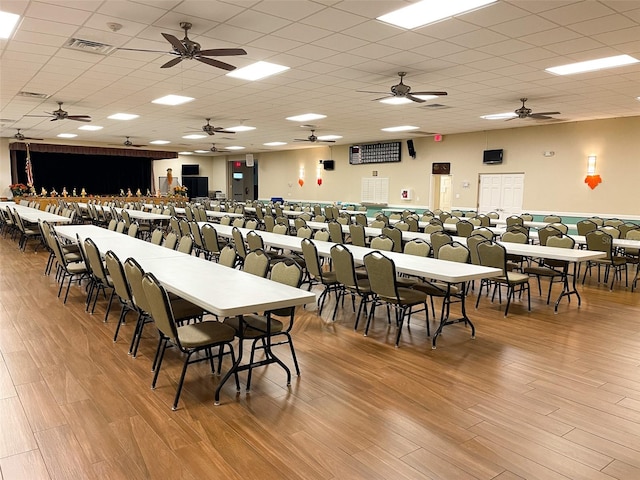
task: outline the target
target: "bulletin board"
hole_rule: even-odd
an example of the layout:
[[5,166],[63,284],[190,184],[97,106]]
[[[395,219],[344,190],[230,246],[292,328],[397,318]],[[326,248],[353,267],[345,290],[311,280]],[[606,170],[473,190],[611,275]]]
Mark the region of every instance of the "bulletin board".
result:
[[401,142],[396,142],[391,142],[355,145],[350,146],[349,153],[349,163],[353,165],[358,164],[401,162]]

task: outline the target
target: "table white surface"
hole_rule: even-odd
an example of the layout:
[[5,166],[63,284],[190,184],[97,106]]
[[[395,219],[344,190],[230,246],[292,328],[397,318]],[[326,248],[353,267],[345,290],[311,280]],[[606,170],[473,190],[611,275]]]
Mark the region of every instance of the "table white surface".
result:
[[72,220],[68,217],[55,214],[38,209],[17,204],[13,202],[0,202],[0,208],[10,208],[13,214],[14,211],[25,221],[32,223],[37,223],[40,221],[46,221],[50,223],[71,223]]

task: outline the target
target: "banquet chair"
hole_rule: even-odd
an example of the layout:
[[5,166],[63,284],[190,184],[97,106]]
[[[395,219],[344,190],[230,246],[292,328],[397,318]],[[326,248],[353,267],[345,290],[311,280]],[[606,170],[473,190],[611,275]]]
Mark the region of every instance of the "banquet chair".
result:
[[80,250],[86,256],[85,260],[85,264],[88,268],[90,279],[87,296],[86,311],[88,311],[92,296],[95,293],[91,310],[92,315],[94,312],[98,297],[101,291],[106,296],[107,289],[110,289],[110,295],[106,309],[104,320],[106,322],[108,317],[115,292],[113,282],[103,261],[97,246],[91,238],[86,238],[82,244],[84,246]]
[[193,236],[190,234],[186,234],[181,237],[176,247],[176,251],[190,255],[192,254],[194,243]]
[[205,253],[205,248],[200,227],[196,221],[192,221],[194,222],[189,222],[190,232],[193,239],[195,255],[199,257],[201,254]]
[[66,303],[68,296],[71,282],[75,279],[79,281],[89,274],[86,264],[81,260],[70,260],[63,252],[62,246],[55,233],[51,238],[52,240],[51,245],[55,254],[58,266],[57,276],[60,280],[60,286],[58,292],[58,298],[60,297],[65,280],[68,279],[67,286],[63,303]]
[[[181,375],[176,390],[172,410],[176,410],[177,408],[187,369],[190,364],[205,361],[209,362],[212,373],[215,373],[214,358],[218,358],[219,365],[218,370],[219,375],[222,357],[225,353],[225,348],[228,347],[232,362],[235,363],[235,355],[232,343],[235,337],[233,328],[221,322],[213,321],[207,321],[193,324],[179,325],[167,292],[152,273],[146,273],[142,279],[141,286],[145,296],[148,300],[149,307],[160,336],[156,357],[155,369],[151,387],[155,389],[158,377],[167,347],[169,343],[173,344],[185,357]],[[235,377],[236,385],[239,391],[239,380],[236,373]],[[219,352],[214,356],[213,349],[217,347]],[[199,353],[205,353],[203,355],[194,356]]]
[[[20,234],[20,238],[18,244],[21,251],[25,251],[27,243],[30,239],[36,239],[40,237],[40,231],[36,224],[26,224],[22,218],[14,208],[14,220]],[[36,247],[37,250],[37,244]]]
[[264,278],[266,278],[269,271],[270,259],[261,248],[256,248],[247,253],[243,266],[243,270],[248,273]]
[[[300,370],[291,335],[295,317],[295,307],[286,307],[267,311],[263,315],[255,314],[244,315],[241,323],[238,317],[226,318],[223,324],[232,327],[236,336],[240,336],[244,339],[252,339],[251,351],[249,365],[254,365],[256,352],[263,350],[267,359],[270,359],[272,346],[289,345],[296,373],[299,377]],[[285,260],[274,264],[271,273],[271,281],[297,288],[301,285],[302,271],[294,260]],[[252,370],[249,366],[247,378],[246,390],[249,391],[251,387]],[[285,366],[287,374],[287,385],[290,385],[291,373]]]
[[[501,235],[501,241],[506,243],[527,244],[528,242],[528,236],[522,232],[516,231],[507,231]],[[526,259],[523,255],[507,254],[507,267],[509,271],[518,270],[523,270],[523,265]]]
[[467,220],[461,220],[456,223],[456,232],[457,236],[464,237],[469,237],[475,228],[473,223]]
[[442,231],[440,232],[435,232],[430,235],[430,239],[434,258],[438,259],[439,251],[440,247],[453,241],[452,236]]
[[555,215],[551,214],[553,215],[548,215],[544,216],[542,221],[548,224],[555,223],[561,223],[562,221],[561,217],[557,215]]
[[218,257],[218,263],[231,268],[235,268],[239,264],[238,260],[238,256],[235,248],[233,244],[228,244],[222,248]]
[[330,241],[334,243],[344,243],[344,237],[342,229],[342,225],[335,220],[330,220],[327,225],[330,235]]
[[379,235],[379,236],[372,238],[370,242],[370,248],[375,250],[388,251],[394,251],[394,243],[392,239],[385,235]]
[[587,263],[582,282],[584,284],[587,272],[591,273],[591,268],[595,265],[598,269],[598,283],[600,283],[600,267],[605,266],[604,281],[607,284],[611,268],[614,272],[609,290],[613,290],[616,277],[624,271],[625,277],[625,283],[628,288],[628,276],[627,259],[623,256],[615,254],[613,243],[613,237],[601,228],[600,229],[590,232],[585,236],[586,240],[587,250],[605,252],[606,256],[604,258],[589,260]]
[[493,240],[494,236],[495,236],[494,232],[487,227],[480,227],[474,229],[469,238],[472,236],[481,236],[488,240]]
[[506,218],[506,226],[508,227],[514,225],[518,225],[522,226],[523,225],[523,221],[522,217],[515,215],[513,215]]
[[124,232],[126,228],[126,224],[124,220],[121,220],[117,223],[115,231],[118,233],[124,233]]
[[138,235],[139,230],[139,226],[138,222],[131,222],[128,228],[127,229],[127,234],[128,236],[136,238]]
[[402,231],[394,226],[390,226],[382,228],[382,235],[385,235],[390,238],[393,242],[393,249],[392,251],[396,252],[401,253],[403,248]]
[[368,314],[366,306],[372,295],[370,284],[367,276],[356,272],[355,264],[352,253],[343,244],[337,244],[332,247],[330,251],[333,265],[340,288],[333,315],[334,321],[340,298],[343,299],[347,292],[351,295],[353,309],[355,313],[355,296],[360,297],[360,302],[355,321],[354,330],[357,330],[362,311],[364,310],[365,317]]
[[[569,291],[568,280],[569,262],[561,260],[549,259],[540,259],[537,263],[525,268],[523,273],[530,275],[536,276],[539,289],[539,294],[542,295],[541,290],[541,277],[549,278],[549,288],[547,298],[547,304],[550,304],[551,291],[555,279],[562,282],[567,292]],[[567,235],[550,235],[546,240],[545,246],[562,248],[573,249],[575,245],[575,240]]]
[[114,334],[113,341],[116,342],[121,325],[125,323],[127,313],[132,312],[136,312],[136,308],[134,304],[132,293],[126,278],[124,267],[122,263],[114,252],[110,250],[105,254],[105,261],[106,267],[109,272],[115,293],[120,301],[121,306],[121,310],[117,325]]
[[233,228],[242,228],[244,227],[245,219],[242,217],[237,217],[239,218],[234,218],[231,224]]
[[244,237],[242,233],[238,227],[233,227],[232,232],[232,236],[233,242],[238,258],[238,264],[241,268],[247,254],[247,248]]
[[431,234],[439,232],[443,232],[444,230],[443,226],[441,224],[433,223],[430,222],[426,227],[425,225],[424,232],[426,234]]
[[164,243],[162,244],[163,246],[172,250],[175,250],[176,246],[178,242],[178,235],[175,231],[171,230],[173,231],[168,232],[164,239]]
[[323,228],[318,230],[314,232],[313,236],[313,240],[324,241],[329,241],[330,237],[330,234],[328,230]]
[[365,247],[366,243],[365,226],[359,223],[349,224],[349,233],[351,240],[352,245]]
[[[376,306],[383,303],[390,307],[394,308],[397,331],[395,345],[398,348],[405,317],[409,323],[414,306],[423,304],[425,313],[428,308],[427,301],[428,295],[422,291],[398,286],[396,282],[397,272],[393,261],[378,251],[374,251],[365,255],[363,259],[366,268],[371,289],[374,295],[364,334],[366,337],[375,314]],[[426,326],[427,336],[430,336],[430,328],[427,314]]]
[[217,261],[220,254],[221,250],[227,243],[220,241],[214,226],[210,224],[204,224],[201,229],[201,233],[204,249],[205,257],[209,260],[213,260]]
[[413,239],[405,244],[403,249],[403,253],[405,254],[424,257],[429,257],[431,250],[431,245],[425,241],[421,239]]
[[551,225],[546,226],[538,230],[538,237],[540,245],[545,246],[547,242],[550,237],[558,236],[559,237],[563,236],[563,232]]
[[164,238],[164,233],[162,229],[160,228],[156,228],[152,233],[150,239],[150,243],[151,243],[155,245],[161,245]]
[[529,281],[529,276],[525,274],[517,272],[509,271],[507,267],[507,255],[505,247],[494,242],[487,241],[479,243],[477,247],[478,254],[481,265],[501,269],[502,275],[489,279],[483,279],[478,294],[476,302],[477,309],[482,295],[482,289],[485,285],[488,290],[492,284],[494,287],[492,298],[492,302],[495,297],[496,291],[499,291],[501,285],[507,286],[507,302],[505,310],[505,317],[507,317],[512,298],[515,300],[515,291],[521,292],[526,290],[528,302],[528,312],[531,308]]
[[338,283],[335,271],[329,270],[330,271],[323,270],[315,244],[310,239],[302,239],[301,245],[303,256],[308,274],[308,279],[303,283],[308,283],[308,290],[311,290],[312,285],[319,284],[324,287],[317,301],[319,309],[318,314],[321,315],[327,295],[333,291],[338,297],[339,281]]
[[305,225],[303,226],[302,226],[297,229],[296,236],[300,238],[312,238],[313,234],[313,230],[309,227]]

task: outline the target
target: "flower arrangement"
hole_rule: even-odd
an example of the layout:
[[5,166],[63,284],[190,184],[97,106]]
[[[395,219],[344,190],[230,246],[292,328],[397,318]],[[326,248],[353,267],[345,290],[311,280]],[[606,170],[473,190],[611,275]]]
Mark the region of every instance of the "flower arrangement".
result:
[[174,194],[179,195],[186,196],[188,190],[187,187],[183,185],[183,186],[177,185],[179,186],[174,187]]
[[30,188],[26,185],[21,183],[16,183],[18,184],[13,184],[9,185],[9,187],[14,197],[18,196],[22,196],[27,194],[30,192]]

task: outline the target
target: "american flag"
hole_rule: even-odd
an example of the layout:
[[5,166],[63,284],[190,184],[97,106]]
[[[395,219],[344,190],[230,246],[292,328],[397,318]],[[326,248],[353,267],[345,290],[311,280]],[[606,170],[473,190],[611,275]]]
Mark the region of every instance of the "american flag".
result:
[[29,146],[27,143],[26,148],[26,154],[27,152],[26,159],[25,170],[27,177],[27,183],[30,187],[34,185],[33,173],[33,169],[31,160],[30,155]]

